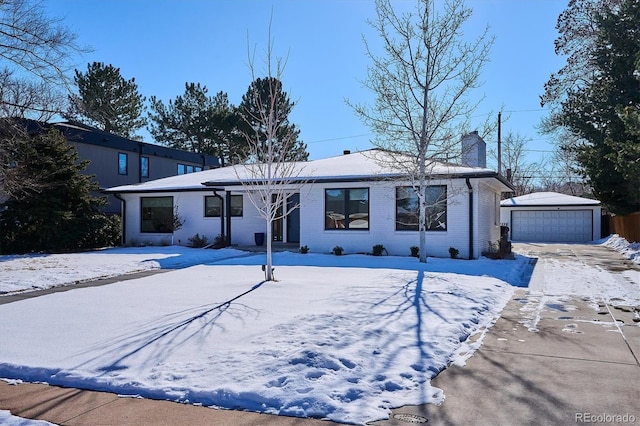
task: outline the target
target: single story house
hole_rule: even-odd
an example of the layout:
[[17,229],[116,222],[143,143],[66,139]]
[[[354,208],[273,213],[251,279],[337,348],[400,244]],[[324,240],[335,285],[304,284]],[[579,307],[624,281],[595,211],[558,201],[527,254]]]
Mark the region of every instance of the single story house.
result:
[[[346,254],[371,252],[374,245],[382,244],[391,255],[409,255],[411,246],[419,246],[417,197],[406,174],[398,170],[388,152],[375,150],[351,153],[347,151],[341,156],[305,162],[292,163],[292,177],[285,183],[288,194],[287,206],[294,208],[283,218],[272,223],[272,241],[308,247],[310,252],[330,253],[335,246],[341,246]],[[233,246],[255,245],[255,233],[266,233],[266,223],[252,203],[249,194],[253,185],[261,185],[266,182],[251,176],[251,165],[230,166],[136,184],[115,187],[105,190],[122,200],[123,236],[125,244],[167,244],[171,241],[184,245],[194,234],[205,235],[210,242],[220,234]],[[433,165],[427,184],[428,214],[426,251],[428,256],[449,257],[449,247],[458,248],[460,257],[476,258],[500,237],[500,202],[502,193],[513,191],[513,187],[503,176],[483,166],[442,164]],[[478,148],[468,158],[484,157],[484,141],[472,133],[474,144]],[[175,212],[183,219],[182,226],[173,233],[171,224]]]
[[571,243],[592,241],[600,238],[601,226],[601,209],[599,200],[589,199],[552,192],[538,192],[502,200],[501,205],[501,222],[505,223],[510,229],[510,241],[527,242]]

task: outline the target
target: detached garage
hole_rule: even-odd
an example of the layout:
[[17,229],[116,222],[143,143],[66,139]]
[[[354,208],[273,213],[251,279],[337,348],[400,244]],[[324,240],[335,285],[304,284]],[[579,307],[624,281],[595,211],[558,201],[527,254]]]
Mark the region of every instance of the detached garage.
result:
[[503,200],[501,204],[501,222],[509,227],[509,236],[511,241],[529,242],[572,243],[593,241],[600,238],[601,210],[600,201],[551,192],[538,192]]

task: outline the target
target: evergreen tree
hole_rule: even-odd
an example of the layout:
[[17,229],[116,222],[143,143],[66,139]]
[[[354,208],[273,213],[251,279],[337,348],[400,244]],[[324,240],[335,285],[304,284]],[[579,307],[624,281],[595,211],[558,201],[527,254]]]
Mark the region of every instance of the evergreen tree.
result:
[[[563,141],[562,148],[575,154],[581,171],[591,185],[594,194],[612,213],[625,214],[640,210],[640,164],[638,160],[640,152],[640,135],[635,129],[635,114],[640,106],[640,82],[637,70],[637,59],[640,52],[640,33],[637,26],[640,21],[640,3],[636,0],[627,0],[618,2],[602,1],[588,9],[593,11],[590,17],[592,31],[587,39],[574,45],[574,49],[581,53],[582,61],[571,65],[572,69],[583,63],[583,77],[578,84],[558,78],[570,73],[559,73],[550,79],[543,101],[558,105],[546,124],[548,130],[565,129],[574,137]],[[565,94],[552,96],[551,87],[569,87]],[[562,26],[563,32],[568,33],[577,30],[570,26]],[[584,8],[572,10],[576,17],[584,13]],[[577,74],[575,68],[571,75]],[[570,2],[574,6],[579,2]]]
[[108,217],[100,211],[100,207],[106,204],[106,198],[92,196],[91,192],[99,189],[92,176],[80,173],[86,168],[86,162],[81,162],[76,151],[56,129],[42,130],[28,134],[28,143],[22,143],[20,152],[14,153],[14,161],[46,181],[44,187],[26,191],[21,197],[9,199],[5,204],[6,209],[2,214],[2,251],[8,253],[20,253],[38,251],[52,251],[84,249],[117,244],[120,231],[118,216]]
[[151,122],[149,130],[156,141],[171,147],[220,157],[223,163],[233,161],[235,157],[242,156],[243,149],[241,140],[235,130],[236,126],[236,117],[234,113],[234,108],[229,102],[227,94],[219,91],[214,97],[209,96],[207,87],[192,83],[185,83],[185,93],[172,100],[166,105],[154,96],[151,97],[151,111],[149,115]]
[[[300,131],[295,124],[290,124],[289,115],[295,105],[289,98],[286,92],[282,91],[282,84],[280,80],[274,77],[262,78],[257,78],[252,82],[238,107],[238,113],[242,119],[239,125],[242,133],[260,141],[264,147],[254,151],[254,156],[257,152],[258,158],[250,159],[257,162],[265,161],[261,153],[266,152],[266,145],[267,139],[262,114],[266,111],[271,111],[275,121],[274,125],[277,129],[275,140],[271,142],[275,144],[273,152],[285,152],[285,159],[273,158],[272,161],[306,161],[309,155],[306,149],[306,144],[298,139]],[[285,140],[289,145],[285,151],[280,147]]]
[[145,98],[139,94],[135,78],[126,81],[120,74],[120,69],[100,62],[95,62],[88,65],[87,73],[82,73],[76,69],[74,80],[78,88],[79,95],[73,94],[69,96],[70,106],[66,116],[71,119],[77,120],[105,131],[129,138],[136,138],[135,132],[146,125],[146,118],[142,116]]

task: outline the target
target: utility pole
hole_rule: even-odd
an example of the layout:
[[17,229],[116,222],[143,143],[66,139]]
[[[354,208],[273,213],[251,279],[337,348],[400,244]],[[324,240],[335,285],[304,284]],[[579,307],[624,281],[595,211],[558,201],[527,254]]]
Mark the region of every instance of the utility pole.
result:
[[498,112],[498,117],[497,138],[497,170],[498,174],[501,175],[501,122],[501,112]]

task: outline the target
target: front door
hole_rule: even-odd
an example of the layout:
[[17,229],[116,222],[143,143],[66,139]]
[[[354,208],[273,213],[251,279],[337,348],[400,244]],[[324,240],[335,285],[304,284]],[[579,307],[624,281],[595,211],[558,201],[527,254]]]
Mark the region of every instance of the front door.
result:
[[287,210],[290,212],[287,216],[287,243],[300,243],[300,212],[299,207],[300,195],[297,193],[290,195],[287,200]]

